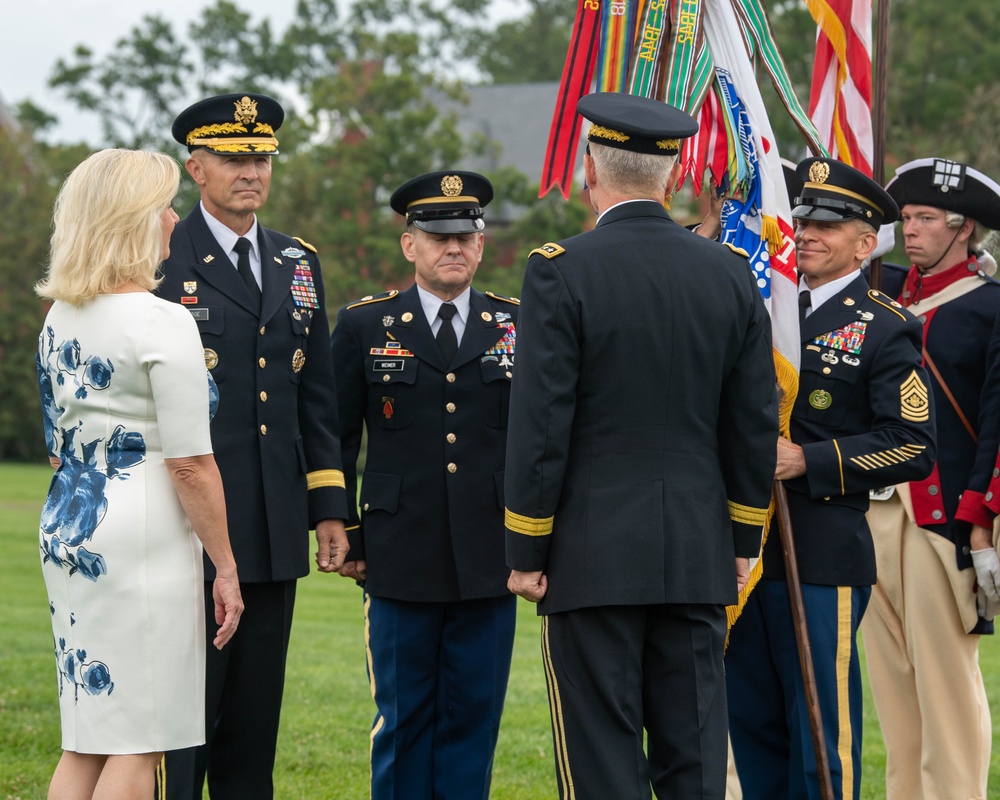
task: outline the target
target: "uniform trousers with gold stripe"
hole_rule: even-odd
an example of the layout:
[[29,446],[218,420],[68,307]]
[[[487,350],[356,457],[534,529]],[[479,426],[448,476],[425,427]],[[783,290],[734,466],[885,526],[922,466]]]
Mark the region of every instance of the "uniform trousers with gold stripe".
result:
[[[730,734],[744,800],[820,800],[819,781],[803,680],[792,619],[787,583],[783,580],[764,578],[758,583],[731,632],[726,659],[726,680],[730,699]],[[856,632],[872,592],[869,586],[846,587],[802,584],[803,599],[835,800],[856,800],[860,797],[862,713],[862,686]]]
[[[722,800],[726,793],[727,716],[722,657],[727,625],[724,606],[691,604],[590,607],[543,616],[542,646],[549,696],[559,797],[563,800],[649,800],[652,791],[660,800],[683,798]],[[642,745],[646,729],[648,757]]]
[[509,675],[516,617],[516,597],[511,595],[454,602],[409,602],[365,594],[365,626],[370,688],[378,709],[371,732],[371,800],[488,800],[495,752]]
[[[991,745],[991,719],[978,660],[979,636],[965,632],[976,621],[973,569],[959,570],[955,564],[954,544],[938,534],[921,528],[909,520],[897,495],[884,502],[873,502],[867,516],[874,535],[879,580],[872,594],[872,606],[862,626],[868,672],[886,749],[886,800],[985,800]],[[956,597],[964,597],[965,623]]]

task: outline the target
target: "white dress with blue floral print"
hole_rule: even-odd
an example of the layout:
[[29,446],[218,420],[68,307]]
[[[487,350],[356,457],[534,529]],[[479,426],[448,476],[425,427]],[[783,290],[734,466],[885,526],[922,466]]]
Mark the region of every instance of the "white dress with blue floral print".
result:
[[63,749],[82,753],[125,754],[183,748],[204,742],[204,683],[205,627],[202,549],[184,514],[165,467],[164,459],[211,453],[209,401],[218,397],[206,377],[203,351],[196,325],[187,309],[144,292],[101,296],[78,307],[58,301],[52,306],[39,339],[37,363],[46,441],[50,454],[60,459],[41,514],[39,543],[43,574],[49,598],[59,690]]

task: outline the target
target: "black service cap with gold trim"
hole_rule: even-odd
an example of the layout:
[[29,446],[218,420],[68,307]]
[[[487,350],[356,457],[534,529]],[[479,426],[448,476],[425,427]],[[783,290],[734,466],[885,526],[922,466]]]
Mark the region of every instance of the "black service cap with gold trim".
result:
[[249,93],[236,93],[210,97],[193,104],[179,114],[172,125],[172,134],[175,140],[188,147],[189,151],[200,146],[220,155],[278,155],[278,141],[274,136],[284,120],[284,111],[277,101],[265,95]]
[[678,108],[660,101],[618,92],[595,92],[582,97],[577,104],[577,112],[592,123],[587,135],[588,140],[611,147],[649,154],[664,155],[675,155],[679,152],[681,139],[689,137],[697,133],[699,125],[695,119]]
[[1000,185],[984,174],[965,164],[938,158],[925,158],[903,164],[896,171],[895,177],[887,184],[886,189],[900,207],[908,204],[925,205],[955,212],[972,219],[992,230],[1000,230]]
[[895,202],[881,186],[858,170],[842,162],[827,158],[808,158],[797,164],[796,175],[803,183],[799,196],[795,199],[792,215],[795,219],[836,222],[852,219],[859,219],[871,225],[876,231],[884,224],[890,224],[898,219],[899,211]]
[[481,232],[485,227],[483,208],[493,199],[493,186],[487,178],[477,173],[465,171],[437,171],[413,178],[402,185],[391,196],[390,205],[394,211],[406,217],[407,224],[431,233],[451,234]]

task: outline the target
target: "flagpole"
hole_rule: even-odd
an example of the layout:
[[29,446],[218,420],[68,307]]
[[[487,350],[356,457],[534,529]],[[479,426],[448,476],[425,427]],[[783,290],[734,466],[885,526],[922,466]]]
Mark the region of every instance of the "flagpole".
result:
[[[885,147],[886,139],[889,31],[891,0],[877,0],[876,40],[874,58],[875,79],[872,115],[873,119],[873,179],[881,186],[885,186]],[[870,271],[870,283],[873,289],[881,289],[881,278],[882,258],[872,260]]]
[[834,800],[834,794],[812,655],[808,634],[804,604],[794,545],[793,533],[785,487],[779,479],[774,484],[774,495],[776,503],[776,515],[784,557],[787,583],[798,652],[817,767],[821,800]]

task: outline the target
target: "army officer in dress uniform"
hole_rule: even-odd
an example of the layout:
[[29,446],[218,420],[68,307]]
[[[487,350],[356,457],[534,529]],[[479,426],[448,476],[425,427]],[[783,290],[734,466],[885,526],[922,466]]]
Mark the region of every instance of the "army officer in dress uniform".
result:
[[503,544],[503,481],[509,393],[515,358],[517,301],[472,289],[471,283],[484,252],[483,210],[494,194],[488,179],[471,172],[447,171],[418,176],[395,191],[389,204],[407,219],[401,242],[403,256],[415,266],[415,286],[364,299],[341,310],[332,338],[348,492],[354,497],[362,429],[367,428],[367,452],[358,515],[352,503],[349,526],[350,554],[342,574],[364,581],[369,675],[377,710],[371,737],[372,800],[482,800],[487,797],[512,653],[516,598],[507,591]]
[[594,230],[532,251],[524,278],[521,349],[512,394],[506,489],[507,553],[511,590],[540,606],[559,792],[563,800],[641,800],[654,791],[659,798],[724,798],[726,779],[726,702],[723,662],[727,604],[733,603],[757,552],[770,496],[778,425],[769,319],[744,253],[694,234],[671,220],[662,203],[677,181],[680,140],[698,130],[693,118],[662,102],[616,93],[595,93],[582,98],[576,110],[592,122],[584,164],[592,203],[600,216]]
[[[853,168],[830,159],[807,159],[796,168],[803,185],[793,212],[799,273],[802,347],[799,388],[791,419],[791,441],[779,438],[777,478],[785,482],[829,763],[835,798],[859,798],[861,771],[862,694],[855,635],[876,578],[873,540],[865,519],[869,489],[894,481],[920,478],[930,471],[935,455],[935,424],[926,374],[920,363],[920,322],[891,298],[870,289],[859,268],[876,247],[878,228],[897,219],[898,207],[880,186]],[[763,550],[763,575],[731,632],[726,662],[732,745],[745,800],[819,797],[819,781],[779,537],[772,534]]]
[[[240,632],[222,652],[209,647],[206,694],[207,746],[167,754],[160,781],[170,799],[200,800],[206,767],[211,798],[270,798],[285,665],[297,579],[309,573],[309,528],[315,527],[320,570],[339,569],[348,546],[343,524],[347,512],[334,393],[334,375],[327,342],[329,333],[319,261],[311,245],[260,225],[256,215],[267,197],[283,109],[273,98],[252,94],[234,94],[208,98],[183,111],[173,123],[173,136],[191,152],[185,166],[202,195],[199,203],[174,229],[158,295],[188,307],[199,326],[207,364],[221,392],[219,408],[211,427],[213,445],[224,486],[231,539],[246,606]],[[213,630],[211,592],[206,593],[209,630]],[[205,562],[206,580],[212,576],[211,563]]]

